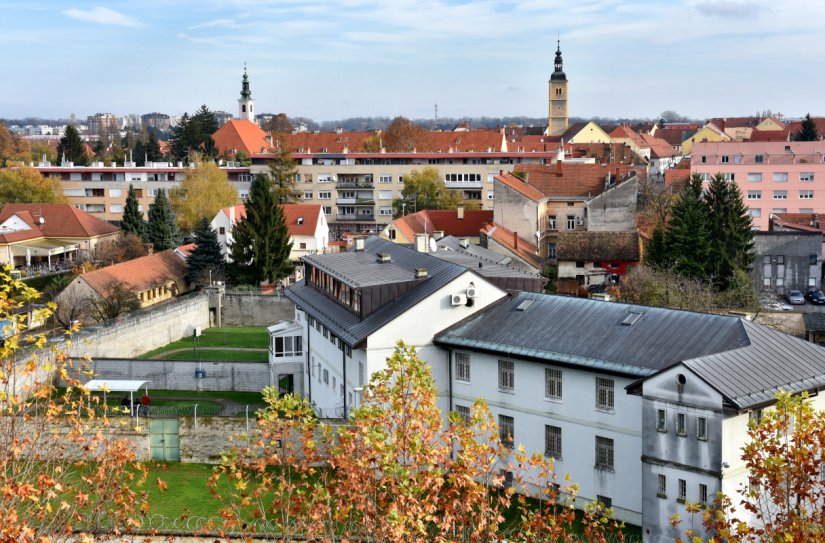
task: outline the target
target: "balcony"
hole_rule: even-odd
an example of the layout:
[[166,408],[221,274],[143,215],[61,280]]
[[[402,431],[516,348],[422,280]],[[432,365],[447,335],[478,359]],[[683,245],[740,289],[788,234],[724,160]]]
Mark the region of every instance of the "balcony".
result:
[[445,187],[448,189],[483,189],[483,182],[479,181],[445,181]]
[[337,204],[350,205],[367,205],[371,206],[375,205],[375,201],[374,197],[365,198],[359,197],[354,198],[350,197],[345,198],[337,198],[336,201]]
[[374,222],[375,220],[375,215],[371,213],[372,214],[358,214],[336,214],[335,218],[337,222],[338,221],[347,222],[352,222],[356,221],[361,222],[367,221]]
[[375,187],[371,178],[368,180],[343,180],[339,179],[336,184],[336,189],[371,189]]

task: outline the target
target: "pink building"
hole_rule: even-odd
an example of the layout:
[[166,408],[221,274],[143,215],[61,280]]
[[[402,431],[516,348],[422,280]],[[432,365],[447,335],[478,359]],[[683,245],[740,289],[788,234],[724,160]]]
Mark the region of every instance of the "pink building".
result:
[[825,141],[809,142],[701,142],[694,145],[692,154],[691,173],[699,173],[707,180],[717,173],[721,173],[728,179],[737,183],[753,218],[754,227],[767,231],[771,214],[790,213],[816,213],[825,216]]

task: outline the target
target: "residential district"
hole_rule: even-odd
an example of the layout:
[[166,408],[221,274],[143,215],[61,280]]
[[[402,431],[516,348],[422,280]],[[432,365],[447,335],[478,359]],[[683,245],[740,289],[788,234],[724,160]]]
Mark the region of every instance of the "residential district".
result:
[[[6,153],[2,177],[33,171],[24,183],[53,184],[55,198],[36,200],[32,190],[9,191],[0,214],[0,259],[17,279],[64,278],[50,295],[58,307],[45,329],[83,326],[68,350],[73,357],[92,354],[95,384],[121,397],[154,390],[256,392],[267,386],[308,399],[321,419],[347,419],[362,403],[371,376],[384,369],[399,340],[414,347],[433,372],[441,412],[467,416],[479,397],[488,403],[503,442],[554,458],[556,470],[578,484],[578,506],[597,501],[611,508],[614,518],[639,527],[643,542],[674,541],[685,529],[670,522],[674,515],[689,518],[688,504],[710,505],[719,491],[732,497],[752,479],[742,457],[750,423],[758,422],[780,392],[807,393],[815,409],[825,409],[820,391],[825,387],[825,298],[822,294],[825,190],[825,118],[787,119],[777,115],[646,122],[609,126],[569,120],[568,100],[575,95],[574,77],[568,81],[560,45],[549,80],[546,125],[429,130],[399,117],[386,130],[313,132],[281,115],[257,115],[251,75],[243,69],[237,115],[206,110],[179,119],[157,112],[122,118],[106,113],[56,127],[9,125],[5,134],[18,154]],[[218,456],[182,419],[154,419],[147,404],[150,425],[129,435],[140,458],[189,462],[215,461]],[[283,266],[259,275],[243,275],[258,263],[259,254],[242,250],[267,222],[252,207],[259,177],[275,179],[273,206],[289,232]],[[196,350],[200,334],[232,324],[267,326],[266,363],[201,359]],[[173,208],[181,220],[194,189],[181,190],[209,162],[232,190],[226,201],[211,192],[189,223],[159,225],[158,215]],[[220,263],[193,273],[195,258],[211,231],[220,249]],[[184,361],[138,359],[147,352],[183,338]],[[184,141],[204,117],[214,124],[199,141]],[[724,190],[734,194],[720,231],[718,203]],[[286,183],[272,164],[287,165]]]

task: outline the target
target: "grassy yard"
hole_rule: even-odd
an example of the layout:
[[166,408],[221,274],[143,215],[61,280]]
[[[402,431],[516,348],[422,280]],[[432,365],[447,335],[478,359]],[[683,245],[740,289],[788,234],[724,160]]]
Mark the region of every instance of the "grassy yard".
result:
[[183,351],[172,352],[167,354],[154,355],[161,360],[172,360],[225,361],[248,362],[268,362],[268,352],[252,351],[214,350],[207,350],[198,348],[195,352],[190,348]]
[[[251,348],[267,349],[269,338],[266,327],[255,327],[228,326],[217,328],[211,328],[204,330],[201,336],[197,338],[197,347],[206,347]],[[175,360],[186,359],[192,359],[193,338],[184,338],[160,348],[145,353],[138,358],[145,359],[150,359],[167,352],[186,349],[180,353],[176,353],[165,359]],[[208,358],[208,351],[198,350],[200,360],[233,360],[266,361],[266,353],[260,353],[264,357],[260,359],[240,358],[242,351],[231,352],[231,358]],[[219,353],[227,353],[227,351],[212,351]],[[225,354],[221,356],[229,356]]]

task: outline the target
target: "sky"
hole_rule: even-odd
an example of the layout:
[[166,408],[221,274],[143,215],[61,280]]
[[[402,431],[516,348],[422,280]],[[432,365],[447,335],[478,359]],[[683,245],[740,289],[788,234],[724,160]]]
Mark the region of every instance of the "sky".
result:
[[477,0],[174,0],[82,1],[0,0],[0,46],[4,59],[0,80],[0,117],[38,116],[52,118],[108,112],[120,115],[156,111],[178,115],[203,105],[236,114],[243,67],[246,62],[257,111],[308,117],[320,121],[365,116],[432,118],[437,103],[439,117],[545,116],[557,35],[560,39],[569,86],[569,116],[654,118],[667,109],[695,118],[748,115],[765,110],[791,117],[825,113],[821,98],[825,79],[825,6],[823,0]]

